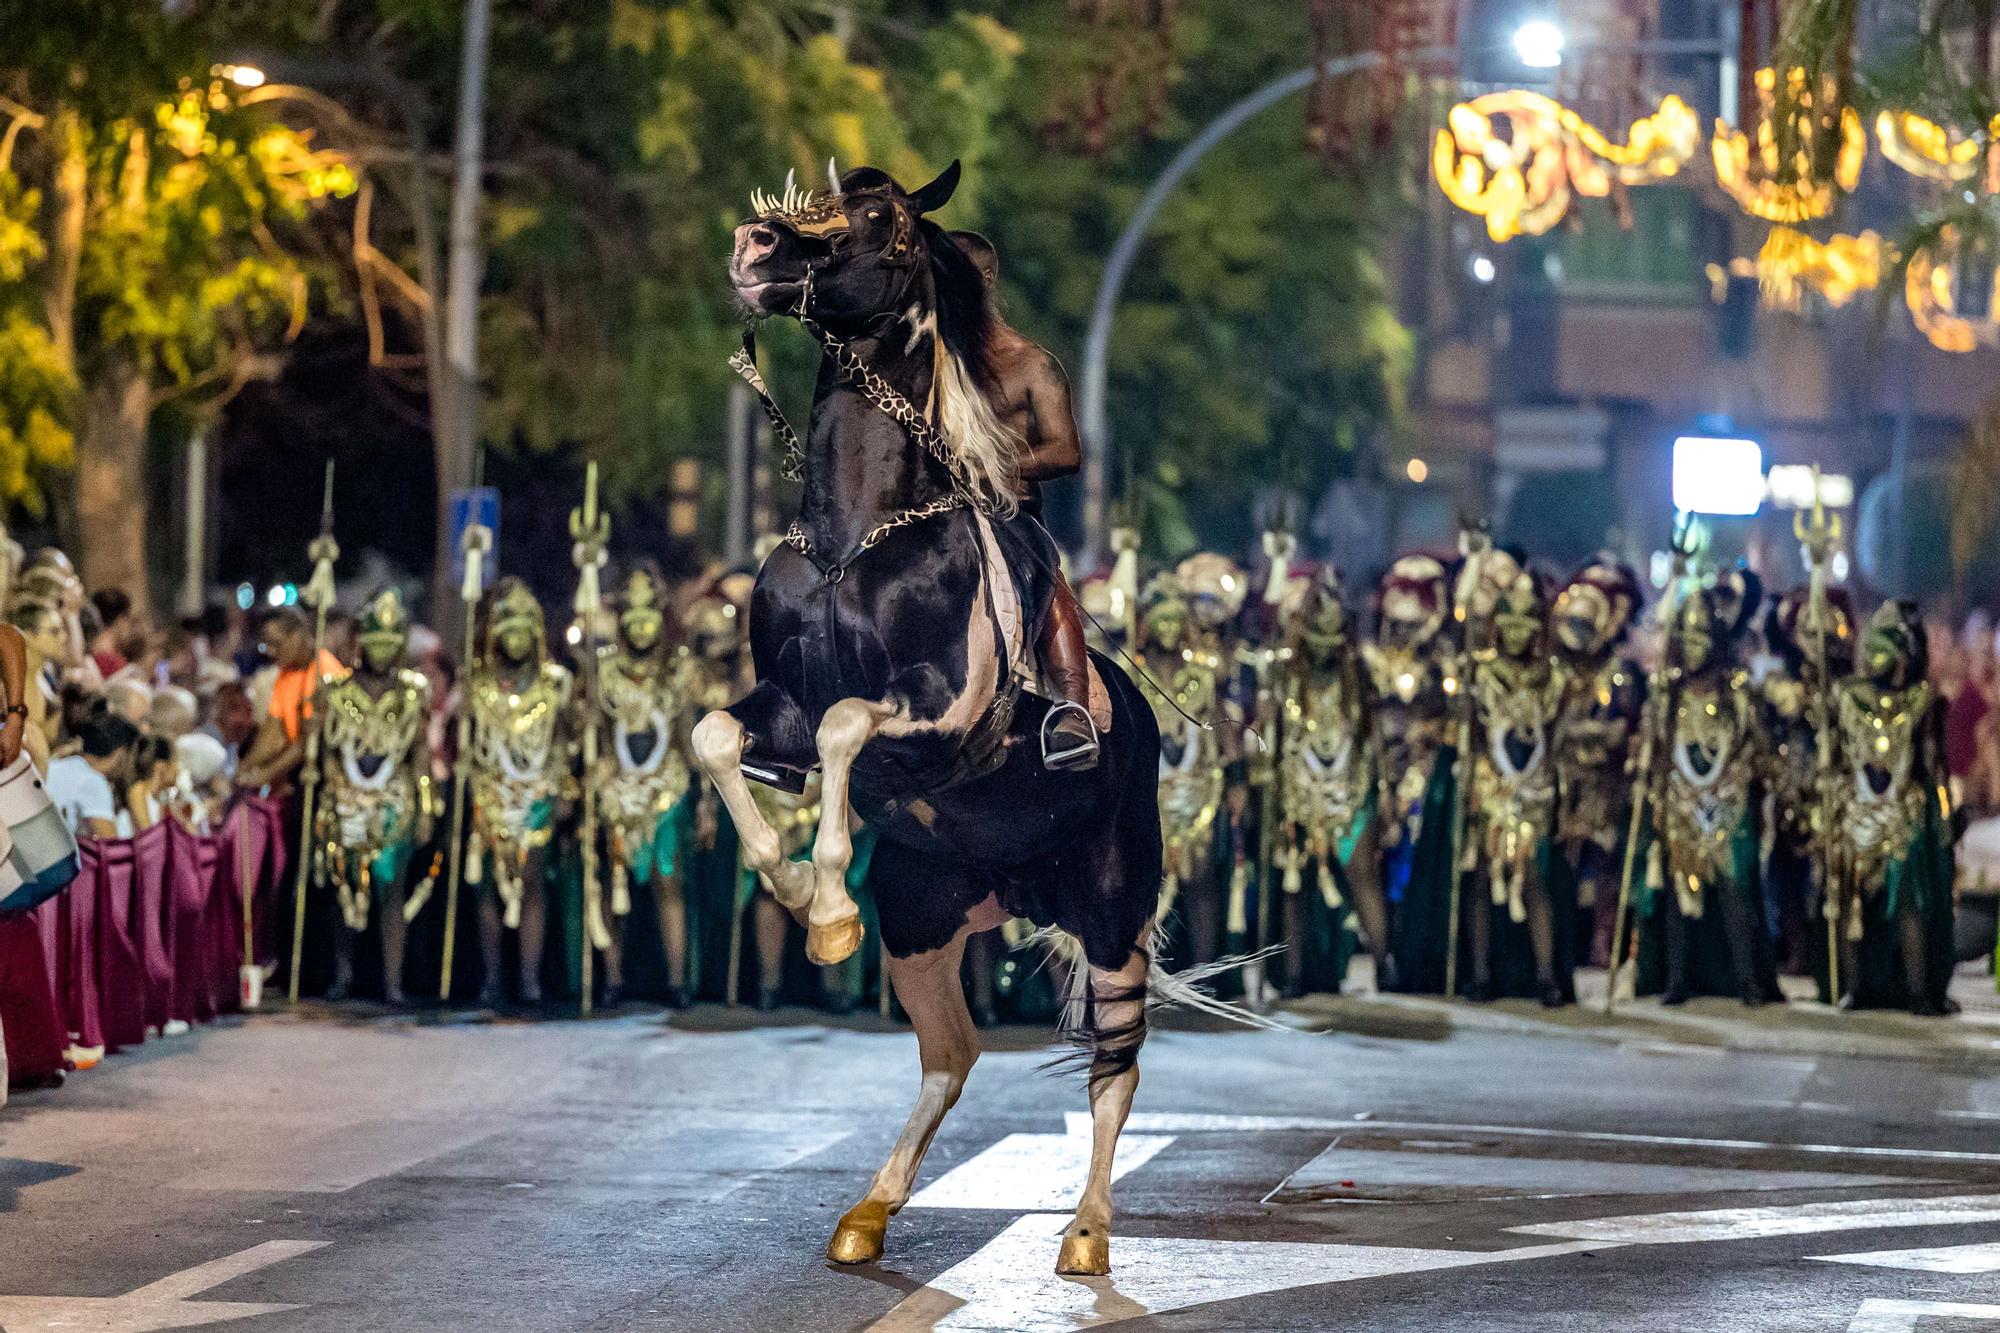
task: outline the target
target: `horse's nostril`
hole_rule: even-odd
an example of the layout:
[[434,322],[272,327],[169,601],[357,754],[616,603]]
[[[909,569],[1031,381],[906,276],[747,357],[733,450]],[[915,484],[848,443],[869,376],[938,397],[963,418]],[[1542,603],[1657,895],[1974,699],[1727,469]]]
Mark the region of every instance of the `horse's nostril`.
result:
[[748,238],[752,245],[760,250],[768,250],[775,247],[778,237],[774,230],[765,226],[757,226],[750,231]]

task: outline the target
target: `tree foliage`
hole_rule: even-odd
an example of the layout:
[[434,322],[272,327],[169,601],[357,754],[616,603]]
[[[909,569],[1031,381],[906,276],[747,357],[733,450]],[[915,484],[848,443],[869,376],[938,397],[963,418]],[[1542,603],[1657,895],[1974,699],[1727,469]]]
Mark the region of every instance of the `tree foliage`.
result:
[[297,331],[307,315],[308,285],[322,252],[302,226],[315,202],[353,193],[357,178],[346,159],[243,103],[235,88],[213,74],[208,40],[218,24],[243,25],[246,11],[227,5],[30,7],[0,18],[0,212],[0,500],[40,512],[46,482],[104,422],[93,420],[107,376],[134,384],[140,431],[152,409],[174,400],[212,403],[258,369],[261,357]]

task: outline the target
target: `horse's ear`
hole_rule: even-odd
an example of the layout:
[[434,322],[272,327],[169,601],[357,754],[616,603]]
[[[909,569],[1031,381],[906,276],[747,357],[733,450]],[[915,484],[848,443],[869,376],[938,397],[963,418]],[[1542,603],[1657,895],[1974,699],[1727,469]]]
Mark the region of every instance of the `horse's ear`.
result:
[[959,182],[961,171],[961,162],[955,158],[948,167],[934,180],[911,193],[910,199],[917,215],[922,216],[942,208],[951,198]]

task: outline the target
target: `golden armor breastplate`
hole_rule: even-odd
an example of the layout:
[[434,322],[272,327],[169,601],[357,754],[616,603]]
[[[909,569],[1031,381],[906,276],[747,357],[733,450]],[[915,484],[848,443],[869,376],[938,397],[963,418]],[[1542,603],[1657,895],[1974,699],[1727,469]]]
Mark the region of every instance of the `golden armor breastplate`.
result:
[[1863,680],[1846,684],[1839,693],[1837,725],[1844,764],[1841,773],[1839,835],[1851,848],[1856,878],[1865,891],[1879,888],[1888,862],[1905,855],[1921,829],[1927,795],[1923,781],[1912,772],[1919,728],[1930,709],[1933,695],[1927,683],[1899,692],[1883,690]]
[[1309,837],[1317,842],[1343,837],[1374,800],[1376,778],[1372,739],[1367,733],[1363,701],[1356,696],[1348,678],[1337,670],[1316,682],[1307,681],[1286,696],[1279,791],[1286,820],[1306,828]]
[[1166,673],[1155,672],[1155,678],[1168,686],[1173,699],[1152,699],[1162,738],[1159,791],[1161,813],[1168,843],[1185,847],[1212,825],[1220,804],[1224,786],[1223,765],[1215,733],[1202,727],[1218,723],[1217,662],[1191,649],[1176,659],[1170,658],[1160,664]]
[[1421,806],[1440,749],[1445,742],[1447,701],[1456,687],[1455,668],[1447,658],[1435,654],[1403,652],[1372,643],[1363,646],[1363,657],[1375,695],[1375,732],[1382,782],[1399,817],[1403,836],[1413,840],[1420,833]]
[[634,659],[621,652],[606,657],[599,672],[600,705],[608,727],[606,750],[600,755],[599,796],[604,817],[631,847],[651,837],[653,824],[688,792],[692,778],[679,739],[686,726],[691,679],[686,673],[650,659]]
[[524,837],[532,846],[547,842],[548,829],[528,829],[537,805],[556,798],[567,758],[558,743],[560,717],[571,696],[571,676],[564,667],[544,662],[527,681],[505,681],[488,668],[475,674],[471,689],[474,729],[471,783],[475,805],[488,837],[500,845]]
[[1478,666],[1473,677],[1474,699],[1485,743],[1474,755],[1472,806],[1487,859],[1493,902],[1506,907],[1514,921],[1526,920],[1524,892],[1527,872],[1542,843],[1553,831],[1556,788],[1553,727],[1560,712],[1565,683],[1563,674],[1541,660],[1522,662],[1501,658]]
[[1627,661],[1612,657],[1587,674],[1570,674],[1558,723],[1555,758],[1559,797],[1558,833],[1566,841],[1589,841],[1613,850],[1621,839],[1629,788],[1626,766],[1631,739],[1637,725],[1635,668]]
[[1733,841],[1750,811],[1751,789],[1756,770],[1755,725],[1750,711],[1747,676],[1734,671],[1725,678],[1700,678],[1684,686],[1676,707],[1664,798],[1665,838],[1674,887],[1688,914],[1699,914],[1700,893],[1707,882],[1734,877]]
[[323,744],[325,756],[326,800],[339,822],[342,843],[349,851],[370,856],[411,836],[417,818],[417,774],[409,761],[428,720],[429,682],[418,672],[402,668],[380,695],[372,695],[354,675],[326,687]]

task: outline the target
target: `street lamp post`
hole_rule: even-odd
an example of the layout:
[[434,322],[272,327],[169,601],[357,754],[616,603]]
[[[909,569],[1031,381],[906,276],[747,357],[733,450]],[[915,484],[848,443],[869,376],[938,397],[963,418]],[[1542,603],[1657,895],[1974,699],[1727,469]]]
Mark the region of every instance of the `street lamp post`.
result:
[[[1124,283],[1157,214],[1184,177],[1206,154],[1251,118],[1280,101],[1309,87],[1317,76],[1340,78],[1379,66],[1385,58],[1371,51],[1342,56],[1278,77],[1229,106],[1178,151],[1153,182],[1115,242],[1098,286],[1085,341],[1080,389],[1083,447],[1083,562],[1086,568],[1101,567],[1107,550],[1110,434],[1106,413],[1109,344],[1116,307]],[[1725,18],[1720,37],[1688,39],[1654,39],[1574,49],[1644,56],[1701,56],[1720,61],[1724,118],[1734,120],[1734,49]],[[1560,30],[1529,33],[1526,24],[1520,34],[1529,52],[1549,66],[1559,64],[1565,50]],[[1420,48],[1404,57],[1412,66],[1456,59],[1460,47],[1440,45]]]

